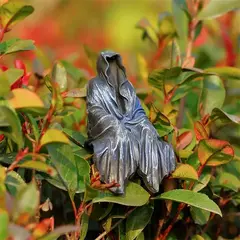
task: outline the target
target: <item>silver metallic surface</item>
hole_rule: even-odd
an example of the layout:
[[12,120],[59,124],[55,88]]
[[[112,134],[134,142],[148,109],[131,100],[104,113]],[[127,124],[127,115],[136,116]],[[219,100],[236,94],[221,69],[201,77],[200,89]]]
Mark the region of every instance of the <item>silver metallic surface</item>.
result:
[[89,143],[93,146],[94,154],[93,160],[103,182],[109,183],[115,180],[121,187],[115,187],[110,190],[117,194],[123,194],[128,179],[136,172],[143,178],[144,182],[150,191],[154,193],[159,191],[159,186],[163,178],[175,169],[175,156],[172,147],[167,143],[161,140],[156,130],[147,117],[143,109],[132,85],[127,79],[125,69],[122,64],[121,56],[117,53],[107,51],[100,54],[97,63],[98,76],[89,81],[87,89],[88,130]]

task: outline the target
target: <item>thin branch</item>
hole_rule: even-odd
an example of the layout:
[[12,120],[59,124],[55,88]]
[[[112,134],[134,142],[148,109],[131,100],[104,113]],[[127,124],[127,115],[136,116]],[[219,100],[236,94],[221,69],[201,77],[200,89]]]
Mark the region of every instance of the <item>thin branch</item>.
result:
[[118,221],[111,227],[109,231],[105,231],[94,240],[100,240],[115,228],[124,220],[137,208],[135,207],[131,209],[124,215],[124,218],[122,218]]

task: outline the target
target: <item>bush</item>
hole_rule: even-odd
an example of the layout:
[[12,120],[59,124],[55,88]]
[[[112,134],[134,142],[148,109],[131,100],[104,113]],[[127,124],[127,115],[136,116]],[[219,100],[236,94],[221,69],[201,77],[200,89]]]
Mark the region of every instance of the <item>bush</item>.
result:
[[[233,66],[237,65],[237,58],[227,32],[221,31],[226,50],[225,66],[216,67],[215,54],[206,46],[193,54],[197,39],[204,38],[203,31],[207,19],[212,19],[240,7],[239,1],[173,0],[173,14],[161,13],[158,19],[157,27],[151,25],[147,19],[140,20],[136,27],[142,31],[144,40],[149,42],[156,51],[151,60],[147,61],[142,55],[138,56],[138,83],[142,88],[136,90],[148,116],[162,138],[173,145],[177,158],[177,169],[163,181],[160,192],[154,195],[149,193],[137,176],[128,183],[125,196],[116,196],[108,190],[112,185],[100,182],[99,175],[92,162],[92,152],[85,147],[86,135],[86,108],[85,103],[87,75],[69,61],[61,60],[55,63],[51,71],[40,71],[38,67],[28,74],[24,61],[15,60],[14,67],[1,65],[0,87],[0,152],[0,239],[34,239],[49,240],[64,236],[68,239],[139,239],[216,239],[233,238],[239,235],[240,174],[239,141],[238,133],[240,118],[233,114],[238,114],[239,101],[236,87],[240,78],[240,70]],[[6,55],[13,55],[23,51],[34,51],[35,47],[32,40],[13,39],[3,40],[7,32],[33,12],[33,7],[22,3],[9,1],[1,6],[0,11],[1,20],[0,39],[0,58],[5,59]],[[85,46],[90,62],[96,62],[97,53]],[[170,53],[164,63],[165,68],[159,66],[159,61],[166,53]],[[214,64],[210,67],[205,65],[206,57]],[[100,225],[92,231],[95,221]],[[34,59],[39,63],[42,59]]]

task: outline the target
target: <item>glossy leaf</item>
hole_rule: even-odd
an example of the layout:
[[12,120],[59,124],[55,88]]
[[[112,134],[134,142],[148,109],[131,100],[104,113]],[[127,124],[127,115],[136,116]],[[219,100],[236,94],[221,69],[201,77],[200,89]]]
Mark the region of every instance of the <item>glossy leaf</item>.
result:
[[65,68],[62,63],[58,63],[54,65],[52,73],[52,78],[53,82],[57,83],[60,89],[60,92],[62,92],[66,91],[67,87],[67,72]]
[[145,233],[141,232],[136,239],[137,240],[144,240],[145,238],[144,239],[144,234]]
[[44,172],[52,176],[56,175],[56,171],[55,169],[44,162],[35,160],[30,160],[32,161],[24,161],[22,164],[21,162],[16,166],[22,168],[32,169],[42,172]]
[[183,8],[183,4],[181,5],[178,0],[173,0],[172,3],[173,14],[174,20],[176,27],[176,32],[177,30],[179,44],[182,51],[183,52],[185,52],[187,40],[188,32],[188,22],[189,20],[187,15]]
[[197,208],[198,208],[211,212],[215,213],[221,216],[222,216],[221,210],[219,208],[217,204],[210,199],[209,199],[207,195],[201,193],[197,193],[189,190],[180,189],[176,189],[176,190],[169,191],[162,194],[154,198],[155,199],[161,199],[170,200],[178,202],[181,202]]
[[0,209],[0,227],[1,225],[0,230],[0,239],[4,240],[8,238],[8,227],[9,219],[8,212],[4,210]]
[[153,211],[153,206],[148,205],[144,205],[134,210],[127,219],[126,224],[126,240],[133,240],[137,237],[139,236],[139,235],[144,229],[149,222],[151,218]]
[[149,84],[150,84],[154,87],[160,90],[161,91],[165,90],[164,89],[164,82],[165,76],[164,78],[165,71],[163,70],[155,70],[153,71],[149,74],[148,79]]
[[213,183],[214,186],[218,186],[222,188],[229,189],[235,192],[238,192],[240,188],[240,181],[238,177],[230,173],[224,172],[220,172],[222,173],[219,173]]
[[79,146],[85,147],[84,146],[84,142],[85,144],[86,138],[82,135],[83,134],[77,131],[74,131],[70,129],[64,128],[63,130],[65,134],[69,137],[69,139]]
[[33,50],[35,49],[34,41],[32,40],[23,40],[16,38],[15,39],[11,39],[4,42],[0,43],[0,55],[4,55],[13,53],[22,51]]
[[61,133],[63,132],[57,129],[55,129],[51,128],[53,129],[48,129],[41,139],[40,143],[42,147],[43,145],[44,147],[44,145],[56,142],[68,144],[70,143],[68,139],[64,133]]
[[135,183],[131,182],[129,182],[127,186],[125,191],[125,195],[119,196],[117,196],[109,192],[110,191],[99,192],[98,196],[94,198],[92,202],[94,203],[101,202],[108,202],[117,203],[122,205],[131,206],[141,206],[147,203],[150,195],[149,194],[146,190],[145,190],[139,185]]
[[227,124],[232,122],[235,123],[240,124],[240,117],[233,115],[229,114],[218,108],[214,108],[211,114],[211,118],[214,122],[216,120],[220,120],[225,124]]
[[195,183],[192,189],[192,191],[197,192],[201,191],[201,190],[207,186],[211,178],[211,169],[207,167],[205,167],[202,172],[199,178],[199,181]]
[[200,121],[196,121],[194,124],[194,129],[196,137],[197,140],[199,141],[204,139],[208,139],[209,137],[207,132],[205,128],[201,122]]
[[202,225],[206,224],[210,216],[210,212],[205,210],[200,209],[195,207],[191,207],[190,209],[191,215],[193,219],[196,224]]
[[11,171],[7,173],[5,181],[5,184],[8,191],[11,195],[15,196],[22,187],[26,187],[26,183],[25,182],[22,178],[18,173],[14,171]]
[[228,162],[232,160],[234,155],[234,151],[231,145],[227,142],[222,140],[214,139],[210,139],[206,140],[201,140],[198,147],[198,156],[200,161],[202,165],[205,164],[209,166],[216,166],[227,163]]
[[63,65],[67,72],[73,79],[78,81],[82,78],[84,78],[84,75],[82,71],[78,68],[74,66],[70,63],[68,61],[62,60],[61,61],[62,65]]
[[14,26],[14,25],[28,16],[32,13],[33,13],[34,9],[32,6],[28,5],[24,5],[23,3],[19,2],[11,2],[11,1],[4,4],[0,7],[1,22],[4,28],[10,28]]
[[215,18],[220,16],[227,12],[235,9],[240,8],[240,2],[237,0],[220,1],[218,0],[210,0],[199,14],[198,17],[198,19],[202,20],[204,19]]
[[12,84],[20,78],[23,74],[23,70],[19,69],[10,68],[5,71],[0,73],[0,83],[1,87],[0,92],[0,96],[4,96],[8,94],[10,92],[10,88]]
[[206,114],[211,114],[212,110],[215,108],[221,108],[224,102],[226,93],[223,84],[222,80],[217,76],[208,76],[204,78],[203,83],[203,88],[201,100],[203,104],[203,113]]
[[7,102],[2,102],[4,101],[0,102],[0,132],[5,134],[5,135],[11,139],[16,143],[17,143],[19,149],[23,147],[23,144],[22,129],[20,121],[15,110],[10,107],[12,106],[8,106]]
[[177,137],[177,144],[176,148],[179,150],[181,150],[188,146],[191,142],[193,138],[193,135],[191,131],[187,131],[181,134]]
[[84,192],[85,188],[85,183],[88,183],[90,181],[89,178],[90,167],[87,161],[73,154],[72,149],[69,145],[57,143],[47,144],[48,151],[51,157],[51,161],[56,168],[59,175],[47,180],[54,185],[60,188],[68,191],[73,193],[77,192],[78,193]]
[[89,216],[84,212],[81,218],[81,222],[80,225],[81,223],[80,227],[81,225],[80,236],[80,240],[84,240],[86,238],[88,230],[89,220]]
[[13,95],[8,101],[12,107],[16,109],[29,108],[44,108],[44,104],[43,103],[39,96],[35,93],[27,89],[19,88],[12,90],[12,95]]
[[13,213],[13,219],[18,222],[23,224],[27,222],[30,218],[30,217],[35,215],[39,202],[39,192],[38,192],[36,184],[32,181],[31,183],[27,185],[20,189],[21,190],[17,193],[16,198],[14,202]]
[[196,171],[191,165],[187,164],[179,164],[173,173],[172,172],[172,177],[174,178],[187,179],[194,180],[198,180],[198,175]]

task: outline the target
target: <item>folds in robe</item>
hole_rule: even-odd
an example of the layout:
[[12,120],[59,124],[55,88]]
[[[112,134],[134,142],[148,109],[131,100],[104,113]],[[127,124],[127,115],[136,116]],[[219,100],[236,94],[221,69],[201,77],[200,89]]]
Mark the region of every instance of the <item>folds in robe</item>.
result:
[[113,52],[102,52],[98,59],[97,66],[98,76],[89,81],[87,89],[88,132],[88,143],[93,147],[94,153],[93,161],[101,176],[101,181],[108,183],[114,181],[119,183],[120,187],[115,187],[110,190],[118,194],[123,194],[128,179],[136,172],[142,177],[148,189],[154,193],[159,191],[159,186],[163,178],[171,173],[175,168],[175,156],[171,145],[161,140],[156,130],[147,117],[142,107],[134,89],[131,83],[127,80],[125,70],[122,64],[121,56]]

